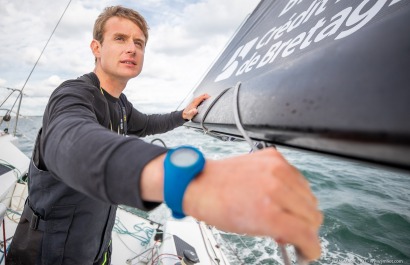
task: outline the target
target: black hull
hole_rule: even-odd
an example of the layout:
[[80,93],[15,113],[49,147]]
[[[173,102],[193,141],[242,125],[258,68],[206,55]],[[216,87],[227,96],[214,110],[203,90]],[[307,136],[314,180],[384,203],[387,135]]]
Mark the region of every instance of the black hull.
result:
[[244,24],[194,92],[195,96],[204,93],[209,93],[212,97],[200,106],[198,115],[186,126],[198,128],[206,127],[210,133],[241,137],[234,120],[233,89],[229,90],[218,99],[203,119],[209,107],[222,91],[241,82],[238,99],[240,116],[244,127],[251,138],[276,144],[387,165],[399,168],[410,169],[410,8],[409,1],[382,0],[376,1],[305,1],[278,1],[266,0],[261,2]]

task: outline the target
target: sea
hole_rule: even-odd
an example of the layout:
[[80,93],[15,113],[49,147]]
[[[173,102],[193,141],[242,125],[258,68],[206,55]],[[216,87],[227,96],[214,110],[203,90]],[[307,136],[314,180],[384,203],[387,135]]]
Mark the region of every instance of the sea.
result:
[[[307,152],[278,147],[287,160],[299,169],[310,183],[312,190],[319,200],[321,209],[324,214],[324,221],[320,231],[320,239],[322,247],[321,259],[310,264],[410,264],[410,173],[397,171],[368,164],[359,163]],[[276,243],[268,238],[231,234],[221,231],[218,235],[218,239],[232,264],[284,264]],[[249,153],[250,148],[246,142],[225,142],[214,138],[192,129],[181,127],[167,133],[146,137],[146,141],[160,144],[159,138],[169,147],[188,144],[198,147],[204,153],[207,158],[218,159]],[[35,137],[41,125],[42,117],[37,116],[19,118],[18,132],[20,148],[30,158]],[[148,217],[160,223],[170,216],[169,210],[164,206],[160,206],[157,210],[147,213]],[[287,246],[288,252],[293,253],[293,246]],[[294,264],[296,259],[294,254],[290,254]],[[7,125],[3,124],[1,130]]]

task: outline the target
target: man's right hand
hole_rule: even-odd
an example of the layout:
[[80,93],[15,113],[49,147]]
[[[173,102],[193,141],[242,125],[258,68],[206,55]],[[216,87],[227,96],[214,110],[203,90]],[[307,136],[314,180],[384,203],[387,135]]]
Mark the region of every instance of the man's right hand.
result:
[[272,148],[268,148],[254,153],[221,160],[207,160],[204,170],[188,186],[184,196],[183,207],[185,213],[225,231],[256,236],[270,236],[279,243],[287,243],[295,245],[306,259],[310,260],[319,259],[321,251],[318,232],[323,219],[322,213],[318,209],[318,203],[310,188],[309,184],[296,168],[289,164],[279,152]]

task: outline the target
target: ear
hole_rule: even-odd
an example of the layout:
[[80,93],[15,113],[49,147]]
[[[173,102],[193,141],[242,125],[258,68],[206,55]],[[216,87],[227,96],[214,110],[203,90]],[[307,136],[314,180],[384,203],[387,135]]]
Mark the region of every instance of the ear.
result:
[[90,47],[95,58],[100,58],[100,52],[101,46],[100,42],[94,39],[93,39],[90,45]]

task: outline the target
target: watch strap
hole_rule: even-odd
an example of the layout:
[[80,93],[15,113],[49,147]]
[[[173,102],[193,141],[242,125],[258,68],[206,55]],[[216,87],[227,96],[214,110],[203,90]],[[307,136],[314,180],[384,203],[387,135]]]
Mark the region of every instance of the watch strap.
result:
[[[187,187],[192,180],[203,170],[205,163],[205,159],[203,155],[197,148],[190,146],[182,146],[177,148],[169,150],[165,158],[164,163],[164,200],[167,205],[171,210],[174,218],[180,219],[185,217],[183,210],[183,198]],[[171,161],[171,157],[174,152],[183,148],[194,150],[198,154],[198,158],[196,162],[192,165],[187,167],[179,166],[174,165]]]

